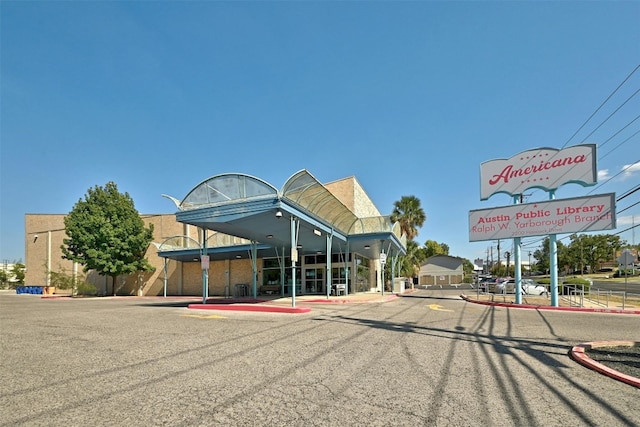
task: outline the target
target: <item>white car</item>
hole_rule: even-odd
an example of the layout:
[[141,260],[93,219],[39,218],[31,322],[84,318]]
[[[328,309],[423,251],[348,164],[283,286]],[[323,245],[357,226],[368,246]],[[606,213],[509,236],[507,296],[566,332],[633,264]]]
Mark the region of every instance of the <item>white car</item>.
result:
[[[528,295],[541,295],[548,294],[547,288],[531,279],[521,279],[522,293]],[[495,289],[495,294],[508,293],[515,293],[515,279],[511,279],[504,282],[498,284]]]

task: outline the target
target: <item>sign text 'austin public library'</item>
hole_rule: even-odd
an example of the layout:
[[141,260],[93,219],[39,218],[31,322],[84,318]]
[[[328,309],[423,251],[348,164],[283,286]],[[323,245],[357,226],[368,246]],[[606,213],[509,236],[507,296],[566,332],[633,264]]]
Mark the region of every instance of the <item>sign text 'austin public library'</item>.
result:
[[521,237],[542,236],[552,234],[573,233],[606,230],[615,228],[615,193],[610,193],[596,196],[583,197],[524,204],[519,204],[495,208],[470,211],[469,217],[470,231],[470,241],[479,241]]

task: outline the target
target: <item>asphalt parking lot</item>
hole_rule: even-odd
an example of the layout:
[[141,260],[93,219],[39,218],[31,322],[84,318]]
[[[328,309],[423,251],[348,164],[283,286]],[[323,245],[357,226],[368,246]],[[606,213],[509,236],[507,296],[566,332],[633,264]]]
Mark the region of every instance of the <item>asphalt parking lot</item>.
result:
[[640,316],[599,313],[562,312],[482,306],[460,300],[458,289],[430,288],[382,303],[358,304],[314,304],[310,313],[290,314],[186,309],[186,299],[138,298],[44,299],[37,296],[0,292],[0,344],[2,351],[0,377],[0,425],[95,426],[167,425],[176,426],[442,426],[581,425],[624,426],[640,424],[640,389],[609,378],[574,362],[567,353],[578,343],[607,340],[640,340]]

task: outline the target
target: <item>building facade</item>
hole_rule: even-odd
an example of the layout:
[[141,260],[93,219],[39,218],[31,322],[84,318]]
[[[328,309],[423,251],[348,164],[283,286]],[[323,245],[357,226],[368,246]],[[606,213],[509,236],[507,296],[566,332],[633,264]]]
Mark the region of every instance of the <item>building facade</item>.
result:
[[[405,238],[400,233],[399,224],[390,223],[388,215],[383,217],[354,176],[322,185],[305,169],[293,175],[280,190],[259,178],[242,174],[222,174],[207,179],[198,184],[181,200],[167,196],[177,207],[175,214],[141,214],[146,225],[154,224],[154,238],[145,255],[156,271],[118,277],[113,284],[109,278],[90,271],[85,274],[86,281],[96,286],[98,294],[139,295],[247,296],[260,294],[307,295],[381,291],[383,262],[394,263],[405,251]],[[49,286],[49,271],[63,271],[72,274],[82,274],[82,267],[62,258],[61,246],[66,235],[64,229],[64,215],[48,214],[25,214],[26,284]]]

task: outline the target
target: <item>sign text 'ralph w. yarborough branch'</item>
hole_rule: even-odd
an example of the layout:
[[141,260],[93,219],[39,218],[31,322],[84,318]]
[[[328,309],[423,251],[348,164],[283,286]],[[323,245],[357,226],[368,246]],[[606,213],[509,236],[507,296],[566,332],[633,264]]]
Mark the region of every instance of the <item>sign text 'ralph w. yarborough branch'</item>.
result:
[[615,193],[610,193],[601,195],[515,205],[470,211],[469,216],[469,241],[479,241],[549,235],[554,234],[608,230],[616,228],[615,211]]
[[513,196],[520,194],[530,188],[536,187],[548,191],[555,190],[564,184],[572,182],[587,186],[595,185],[597,181],[597,173],[595,152],[596,148],[595,144],[585,144],[569,147],[561,150],[550,148],[542,148],[529,150],[516,155],[508,159],[498,159],[485,162],[481,164],[481,200],[486,200],[496,193],[505,193]]

